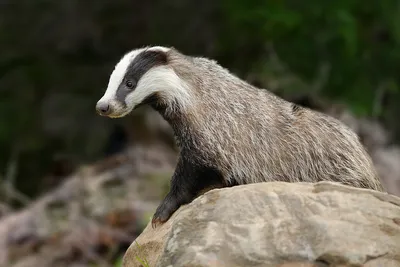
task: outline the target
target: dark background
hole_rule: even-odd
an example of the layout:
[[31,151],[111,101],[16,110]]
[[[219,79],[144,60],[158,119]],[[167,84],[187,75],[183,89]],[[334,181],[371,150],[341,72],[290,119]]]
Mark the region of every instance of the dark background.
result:
[[[103,94],[114,66],[123,54],[132,49],[147,45],[173,46],[187,54],[211,57],[242,78],[287,98],[303,94],[343,104],[354,114],[381,123],[390,135],[390,143],[400,142],[400,95],[399,91],[400,51],[400,2],[396,0],[370,0],[305,1],[209,0],[195,1],[179,0],[0,0],[0,185],[11,185],[24,196],[33,199],[53,188],[79,165],[100,159],[119,151],[132,142],[139,142],[137,135],[141,128],[132,116],[116,120],[99,117],[95,112],[95,104]],[[22,206],[20,201],[14,200],[6,204],[16,209]]]

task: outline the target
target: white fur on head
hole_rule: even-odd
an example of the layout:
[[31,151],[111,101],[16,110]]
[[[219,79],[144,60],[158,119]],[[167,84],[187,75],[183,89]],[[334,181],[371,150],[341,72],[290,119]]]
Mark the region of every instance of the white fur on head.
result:
[[173,102],[181,107],[187,106],[189,99],[188,86],[178,76],[172,68],[168,66],[158,66],[151,69],[141,77],[137,84],[136,88],[126,96],[125,101],[126,106],[118,101],[116,95],[118,89],[127,71],[127,69],[133,60],[142,52],[148,50],[167,52],[171,49],[160,46],[153,46],[134,50],[124,55],[120,61],[116,65],[110,77],[107,89],[105,93],[98,103],[102,102],[109,104],[112,108],[112,112],[108,116],[112,118],[123,117],[132,111],[135,107],[143,102],[146,98],[154,93],[158,93],[167,106],[172,108],[175,106]]
[[167,66],[159,66],[151,69],[140,79],[135,90],[131,93],[127,95],[126,100],[127,105],[133,108],[143,102],[146,98],[154,93],[158,93],[160,100],[167,105],[168,111],[173,112],[173,108],[178,105],[180,108],[184,108],[188,107],[190,101],[189,88],[187,84],[177,75],[171,67]]
[[135,57],[142,52],[146,48],[142,48],[131,51],[123,56],[119,62],[116,65],[113,71],[110,76],[107,88],[104,94],[98,103],[106,103],[111,106],[113,110],[112,114],[107,115],[110,117],[118,117],[125,116],[129,111],[122,112],[124,108],[122,104],[118,102],[116,98],[116,93],[119,86],[123,79],[127,69],[130,64]]

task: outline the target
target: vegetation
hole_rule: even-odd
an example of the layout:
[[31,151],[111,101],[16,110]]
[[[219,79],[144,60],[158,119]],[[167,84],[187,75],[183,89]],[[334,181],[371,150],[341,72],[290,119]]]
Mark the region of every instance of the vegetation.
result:
[[[147,260],[144,257],[142,260],[142,256],[138,255],[137,254],[136,258],[139,263],[144,267],[150,267]],[[135,241],[136,244],[139,250],[140,252],[141,250],[141,248],[139,244]]]
[[400,6],[398,1],[372,1],[368,3],[357,1],[309,1],[305,4],[297,1],[255,1],[228,0],[226,4],[226,12],[230,22],[230,28],[235,30],[235,36],[248,35],[247,41],[252,42],[252,35],[262,39],[259,43],[264,45],[269,41],[282,61],[294,72],[306,80],[311,80],[321,73],[325,75],[323,84],[316,88],[308,88],[327,97],[344,101],[357,113],[363,115],[384,116],[386,111],[383,107],[382,97],[389,94],[398,96],[399,88],[399,81],[398,68],[400,64]]
[[[46,176],[51,180],[68,172],[69,165],[93,160],[103,156],[106,141],[116,123],[124,125],[129,119],[112,121],[99,118],[94,111],[94,104],[102,94],[107,84],[109,75],[117,59],[129,49],[149,44],[173,45],[186,53],[213,57],[242,77],[255,77],[270,86],[275,79],[285,80],[290,73],[311,86],[304,86],[300,83],[291,83],[290,92],[302,91],[346,103],[357,114],[374,117],[386,124],[399,140],[400,128],[397,117],[400,100],[398,71],[400,66],[400,3],[394,0],[363,2],[359,0],[319,1],[300,1],[286,0],[268,1],[246,0],[197,1],[175,0],[166,1],[98,0],[94,1],[4,0],[0,12],[0,48],[2,52],[0,63],[0,173],[6,183],[12,184],[26,195],[35,196],[48,188],[53,183],[47,183]],[[276,63],[276,57],[285,69],[279,69]],[[276,90],[288,90],[288,87],[278,86]]]

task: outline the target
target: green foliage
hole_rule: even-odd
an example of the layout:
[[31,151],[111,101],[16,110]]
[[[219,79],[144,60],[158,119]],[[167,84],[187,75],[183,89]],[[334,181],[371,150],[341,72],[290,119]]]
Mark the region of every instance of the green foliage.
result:
[[114,264],[114,267],[122,267],[122,262],[123,258],[122,256],[119,258],[118,259]]
[[326,84],[323,88],[319,88],[319,93],[328,97],[341,100],[349,104],[355,112],[365,115],[372,115],[376,97],[380,90],[392,94],[398,92],[400,59],[400,6],[397,0],[364,2],[359,0],[323,1],[289,1],[225,0],[225,15],[234,34],[240,36],[249,33],[262,39],[264,44],[272,43],[275,50],[281,60],[287,64],[291,71],[299,75],[306,80],[312,80],[322,64],[329,64],[329,76]]
[[[139,263],[140,261],[140,264],[144,267],[150,267],[149,264],[146,259],[141,257],[142,256],[136,255],[136,258]],[[141,251],[141,247],[140,246],[137,242],[136,240],[135,242],[137,246],[139,251]]]

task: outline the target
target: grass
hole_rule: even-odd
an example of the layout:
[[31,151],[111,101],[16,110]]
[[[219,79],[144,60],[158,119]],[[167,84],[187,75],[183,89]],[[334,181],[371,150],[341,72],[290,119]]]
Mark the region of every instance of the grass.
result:
[[[138,262],[144,267],[150,267],[150,266],[147,260],[145,258],[144,260],[139,256],[137,256],[135,257]],[[122,267],[122,261],[123,257],[121,257],[115,262],[114,267]],[[138,244],[136,240],[135,242],[139,250],[139,254],[141,252],[141,248],[139,244]]]
[[121,257],[116,261],[114,266],[117,267],[122,267],[122,258],[124,257]]
[[[144,259],[142,259],[138,256],[136,256],[136,260],[142,264],[143,266],[144,267],[150,267],[150,266],[146,259],[142,260]],[[135,242],[139,250],[139,252],[141,251],[141,247],[140,246],[137,242],[136,240]]]

